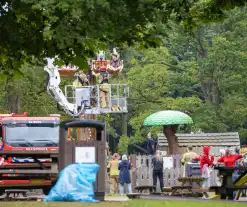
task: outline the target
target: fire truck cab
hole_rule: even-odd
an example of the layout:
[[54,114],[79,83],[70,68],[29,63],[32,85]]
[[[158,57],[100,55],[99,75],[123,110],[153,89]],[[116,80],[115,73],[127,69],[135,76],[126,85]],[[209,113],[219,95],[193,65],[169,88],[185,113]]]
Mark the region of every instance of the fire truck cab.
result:
[[4,193],[6,189],[42,189],[45,194],[48,193],[56,180],[58,176],[58,151],[59,131],[60,117],[27,117],[27,113],[19,115],[17,114],[0,114],[0,190],[0,194]]

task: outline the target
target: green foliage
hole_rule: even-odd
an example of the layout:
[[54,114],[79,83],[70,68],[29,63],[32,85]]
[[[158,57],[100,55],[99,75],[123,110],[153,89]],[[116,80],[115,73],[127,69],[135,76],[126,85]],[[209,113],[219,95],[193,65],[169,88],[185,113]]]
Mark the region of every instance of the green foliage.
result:
[[[190,129],[194,132],[218,132],[239,131],[240,136],[243,143],[247,141],[246,130],[247,124],[246,101],[246,93],[247,89],[246,78],[247,53],[246,49],[247,41],[246,37],[247,33],[246,27],[247,23],[247,7],[241,8],[237,8],[225,13],[225,20],[221,23],[216,23],[200,26],[192,33],[188,33],[185,26],[181,24],[177,24],[171,21],[169,22],[168,35],[164,42],[164,46],[159,48],[142,51],[137,49],[133,52],[132,50],[128,49],[134,56],[127,59],[127,69],[126,79],[130,88],[129,108],[131,112],[131,116],[129,122],[134,132],[132,136],[131,142],[141,142],[145,140],[147,132],[151,130],[160,132],[162,128],[142,128],[143,120],[149,115],[157,111],[171,109],[180,110],[192,116],[195,123]],[[189,128],[179,127],[180,132],[188,132]]]
[[133,1],[125,0],[75,0],[71,1],[65,0],[56,1],[52,0],[20,0],[12,1],[2,0],[0,6],[0,19],[1,31],[4,36],[0,43],[0,75],[1,79],[11,76],[18,76],[20,68],[23,64],[32,62],[33,58],[41,60],[47,57],[57,57],[65,63],[73,63],[82,68],[86,65],[86,58],[94,56],[95,52],[101,49],[106,49],[109,45],[113,46],[134,45],[139,42],[141,48],[157,47],[162,44],[162,38],[167,32],[165,28],[170,19],[175,19],[177,23],[183,22],[188,28],[193,28],[202,22],[209,21],[214,21],[222,18],[225,14],[223,10],[232,9],[236,6],[243,6],[246,2],[242,0],[221,1],[217,0],[156,0],[152,1],[148,0],[137,0]]
[[121,136],[119,141],[118,148],[118,153],[122,155],[127,153],[129,142],[130,144],[130,140],[128,136],[123,136],[125,135]]
[[112,124],[114,120],[114,118],[109,114],[105,114],[103,115],[99,115],[97,116],[97,120],[104,121],[106,125],[106,129],[108,134],[114,137],[115,137],[116,130],[115,129],[112,125]]
[[[5,1],[1,2],[0,13],[1,32],[5,35],[0,44],[0,111],[19,112],[28,111],[30,115],[37,116],[46,115],[50,113],[59,113],[56,108],[56,104],[45,91],[45,74],[43,70],[43,58],[57,56],[60,65],[70,62],[84,68],[86,59],[93,56],[99,50],[114,46],[121,46],[121,57],[124,61],[124,74],[115,79],[111,79],[112,83],[127,83],[130,88],[130,96],[128,100],[128,121],[133,133],[128,143],[138,143],[144,140],[148,131],[160,132],[161,128],[142,128],[143,120],[150,114],[160,110],[173,109],[183,111],[193,117],[195,124],[191,127],[191,131],[214,132],[239,131],[242,141],[247,141],[246,129],[247,125],[247,98],[246,94],[247,64],[247,8],[243,6],[246,1],[236,0],[227,1],[211,0],[160,0],[114,1],[104,0],[88,1],[18,0],[13,2]],[[106,122],[109,134],[115,138],[122,133],[123,117],[119,115],[102,115],[97,117]],[[189,130],[180,126],[179,130],[183,132]],[[67,81],[62,80],[61,89]],[[223,22],[210,23],[219,20]]]
[[8,77],[7,81],[1,83],[0,86],[1,90],[0,97],[1,95],[0,107],[0,111],[7,111],[10,113],[22,113],[26,111],[28,112],[30,116],[44,116],[53,113],[60,113],[57,110],[55,101],[47,94],[46,89],[46,75],[42,67],[38,66],[34,66],[29,64],[25,64],[20,70],[25,76],[19,79],[9,78]]
[[243,0],[229,0],[225,1],[217,0],[198,0],[200,1],[195,1],[195,3],[190,9],[190,14],[194,21],[198,21],[206,23],[214,21],[222,20],[222,19],[226,18],[226,15],[224,11],[233,9],[236,7],[241,7],[245,5],[247,1]]
[[41,60],[46,57],[57,57],[65,63],[73,63],[83,68],[87,57],[93,57],[98,50],[105,49],[110,45],[119,46],[126,44],[132,45],[138,42],[143,43],[143,47],[160,45],[160,37],[156,36],[158,34],[155,23],[159,21],[163,10],[163,1],[157,0],[154,1],[144,0],[129,1],[125,0],[116,1],[102,0],[76,0],[72,1],[64,0],[59,1],[49,0],[18,0],[13,2],[5,1],[1,1],[0,20],[1,30],[5,37],[0,42],[0,58],[1,75],[11,75],[13,71],[18,71],[25,62],[31,62],[33,57]]
[[[135,132],[131,140],[132,143],[136,143],[144,141],[146,138],[146,134],[150,131],[154,133],[160,132],[161,128],[160,127],[142,128],[143,121],[148,115],[161,110],[167,110],[169,109],[180,110],[193,116],[193,112],[203,104],[199,97],[195,95],[187,97],[180,97],[174,98],[172,95],[172,90],[178,88],[177,84],[181,84],[181,93],[186,93],[187,87],[182,83],[186,83],[187,85],[196,84],[193,75],[195,75],[196,71],[195,67],[191,67],[186,71],[181,71],[178,66],[179,71],[175,72],[168,69],[169,65],[168,63],[172,61],[172,58],[168,51],[168,49],[164,47],[142,51],[142,58],[133,58],[129,60],[132,64],[127,76],[127,82],[130,88],[130,97],[129,102],[132,115],[129,122]],[[193,66],[193,63],[187,63],[187,66]],[[185,75],[181,75],[180,71],[184,74]]]

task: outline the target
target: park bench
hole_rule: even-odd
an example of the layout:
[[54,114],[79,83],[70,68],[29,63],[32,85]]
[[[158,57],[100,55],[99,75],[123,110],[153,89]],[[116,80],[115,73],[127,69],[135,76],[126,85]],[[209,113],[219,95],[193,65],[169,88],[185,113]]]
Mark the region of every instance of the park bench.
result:
[[169,195],[169,193],[172,193],[172,188],[170,187],[163,187],[162,191],[164,195]]
[[209,192],[211,191],[207,188],[195,188],[191,190],[193,191],[192,192],[196,194],[196,195],[200,197],[205,196],[207,199],[209,197],[208,192]]
[[139,199],[141,195],[140,193],[129,193],[131,194],[127,194],[127,197],[130,199]]
[[[228,200],[232,200],[234,199],[233,194],[234,191],[238,191],[242,189],[246,189],[247,187],[246,185],[244,185],[246,182],[245,178],[247,173],[247,168],[245,167],[227,167],[219,165],[215,165],[214,168],[215,169],[219,171],[219,175],[223,177],[221,186],[212,186],[211,185],[210,190],[214,190],[216,195],[213,197],[211,198],[215,198],[219,197],[220,199],[224,199],[228,198]],[[232,175],[235,170],[236,170],[243,171],[235,182],[232,182]],[[238,192],[238,195],[236,195],[235,199],[238,200],[240,195]]]
[[150,194],[155,192],[156,188],[155,186],[148,185],[144,185],[142,186],[136,186],[135,189],[136,190],[140,193],[143,193],[144,190],[148,190]]
[[[220,195],[221,200],[222,199],[226,199],[228,197],[229,200],[232,200],[233,199],[232,194],[233,190],[234,191],[245,189],[247,188],[247,186],[242,186],[244,185],[240,186],[233,185],[231,186],[212,186],[210,187],[210,191],[214,191],[216,195]],[[237,200],[240,198],[238,197],[236,200]],[[229,192],[230,190],[230,194]]]
[[[201,177],[181,177],[177,179],[179,180],[178,181],[182,183],[180,186],[173,186],[172,188],[172,192],[171,194],[172,196],[177,194],[182,196],[185,195],[184,191],[186,190],[188,192],[187,194],[191,194],[193,196],[198,197],[198,193],[202,193],[203,194],[207,197],[208,197],[206,190],[202,190],[192,189],[192,186],[188,186],[185,184],[189,184],[196,183],[200,186],[202,181],[205,179]],[[198,191],[200,192],[195,192]]]
[[179,195],[183,196],[185,195],[185,191],[187,191],[187,194],[190,193],[193,195],[195,194],[192,192],[192,186],[184,186],[180,185],[178,186],[173,186],[171,187],[172,191],[171,196],[174,196]]
[[9,198],[10,198],[11,195],[13,195],[13,197],[19,197],[21,195],[26,198],[27,196],[27,192],[28,194],[29,190],[23,190],[14,189],[10,190],[5,190],[6,194],[7,194],[6,197]]
[[[3,199],[5,201],[17,200],[21,201],[19,200],[37,200],[37,198],[32,197],[28,197],[27,192],[28,194],[29,190],[24,190],[20,189],[22,190],[17,189],[13,189],[11,190],[5,190],[6,194],[6,197],[0,198]],[[20,196],[21,194],[22,196],[22,197]]]
[[182,183],[182,186],[184,186],[184,185],[189,183],[189,184],[193,183],[197,183],[199,187],[201,185],[201,181],[202,182],[206,179],[202,177],[181,177],[177,179],[179,180],[178,181]]

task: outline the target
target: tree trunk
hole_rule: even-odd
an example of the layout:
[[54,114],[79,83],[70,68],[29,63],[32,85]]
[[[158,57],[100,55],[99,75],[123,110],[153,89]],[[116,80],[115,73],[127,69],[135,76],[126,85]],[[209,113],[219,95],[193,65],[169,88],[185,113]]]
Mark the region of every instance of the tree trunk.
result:
[[12,113],[19,113],[20,111],[20,97],[17,95],[8,95],[8,104],[9,112]]
[[163,132],[166,138],[167,138],[168,146],[168,155],[170,155],[179,154],[179,150],[178,139],[176,135],[175,134],[178,127],[178,125],[166,125],[168,126],[163,126]]

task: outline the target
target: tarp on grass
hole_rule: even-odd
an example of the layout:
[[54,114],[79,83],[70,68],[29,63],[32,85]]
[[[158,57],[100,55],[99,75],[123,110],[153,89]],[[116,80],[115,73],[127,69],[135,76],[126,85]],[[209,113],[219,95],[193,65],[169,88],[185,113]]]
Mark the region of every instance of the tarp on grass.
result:
[[79,163],[77,164],[72,164],[68,166],[60,172],[60,175],[58,180],[56,184],[51,190],[44,200],[45,202],[58,201],[65,201],[86,202],[98,202],[98,201],[94,199],[94,189],[93,184],[96,180],[96,176],[99,169],[99,165],[95,163],[91,164],[85,164]]

